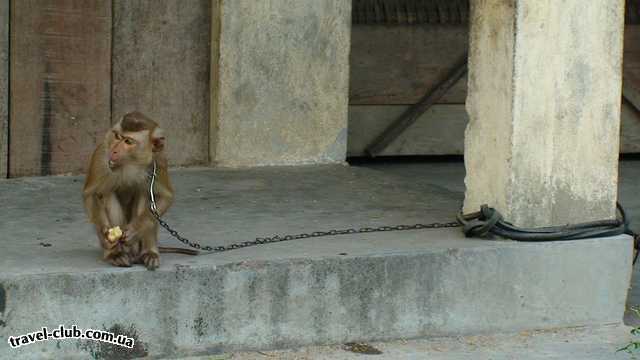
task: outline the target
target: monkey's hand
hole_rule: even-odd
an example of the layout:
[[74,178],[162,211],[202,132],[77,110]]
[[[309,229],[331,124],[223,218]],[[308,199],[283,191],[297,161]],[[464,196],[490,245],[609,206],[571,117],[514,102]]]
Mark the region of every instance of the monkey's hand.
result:
[[117,242],[122,237],[123,233],[123,232],[119,226],[118,226],[108,229],[107,234],[107,239],[111,242]]
[[126,242],[126,235],[119,226],[109,228],[104,228],[103,231],[104,238],[104,242],[106,249],[113,249],[119,244]]

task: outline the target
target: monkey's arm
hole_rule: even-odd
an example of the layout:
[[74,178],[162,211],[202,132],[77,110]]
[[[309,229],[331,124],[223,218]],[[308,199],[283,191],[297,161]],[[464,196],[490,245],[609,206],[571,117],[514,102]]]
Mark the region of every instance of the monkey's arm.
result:
[[91,222],[97,225],[106,225],[108,221],[107,210],[99,190],[103,188],[106,176],[105,164],[100,161],[100,156],[104,151],[103,145],[99,145],[92,155],[90,165],[86,175],[83,191],[83,201],[85,209]]

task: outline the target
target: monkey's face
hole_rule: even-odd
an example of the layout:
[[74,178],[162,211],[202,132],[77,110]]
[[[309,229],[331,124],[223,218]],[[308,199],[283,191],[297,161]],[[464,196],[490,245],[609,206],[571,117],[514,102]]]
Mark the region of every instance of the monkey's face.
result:
[[107,151],[106,158],[108,166],[111,170],[116,170],[129,165],[146,167],[150,165],[152,160],[152,152],[148,130],[133,132],[123,132],[118,127],[114,127],[111,132],[107,135]]

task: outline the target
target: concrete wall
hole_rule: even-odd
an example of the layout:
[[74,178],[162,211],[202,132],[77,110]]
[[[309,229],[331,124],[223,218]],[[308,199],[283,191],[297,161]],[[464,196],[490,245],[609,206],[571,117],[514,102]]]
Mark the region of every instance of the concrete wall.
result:
[[218,2],[212,13],[221,15],[218,34],[219,58],[211,70],[218,72],[212,98],[215,118],[211,121],[212,143],[211,156],[215,163],[224,166],[248,166],[342,162],[346,157],[347,111],[351,15],[351,1],[338,0],[234,0]]

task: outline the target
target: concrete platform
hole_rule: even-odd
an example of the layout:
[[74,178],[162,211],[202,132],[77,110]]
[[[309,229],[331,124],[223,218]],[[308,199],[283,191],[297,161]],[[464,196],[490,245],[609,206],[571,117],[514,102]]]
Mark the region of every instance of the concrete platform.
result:
[[[320,238],[273,244],[198,257],[178,255],[163,256],[160,270],[150,273],[140,266],[127,269],[114,268],[102,263],[91,226],[86,223],[80,200],[81,177],[52,177],[0,181],[0,338],[32,332],[44,326],[75,325],[82,328],[111,329],[134,337],[139,346],[130,354],[100,343],[71,340],[39,343],[15,350],[0,344],[0,358],[87,358],[106,359],[142,355],[165,356],[279,348],[318,344],[336,344],[357,340],[377,340],[485,333],[621,323],[631,271],[631,239],[624,237],[540,244],[464,239],[458,229],[408,231]],[[214,245],[242,241],[261,235],[308,232],[338,228],[451,221],[463,198],[463,167],[461,163],[370,165],[365,167],[327,166],[241,170],[175,170],[172,175],[179,195],[166,219],[187,236]],[[624,163],[622,191],[632,196],[639,192],[632,177],[627,184],[624,175],[640,173],[640,163]],[[164,232],[161,243],[176,245]],[[640,215],[639,200],[629,210]]]

